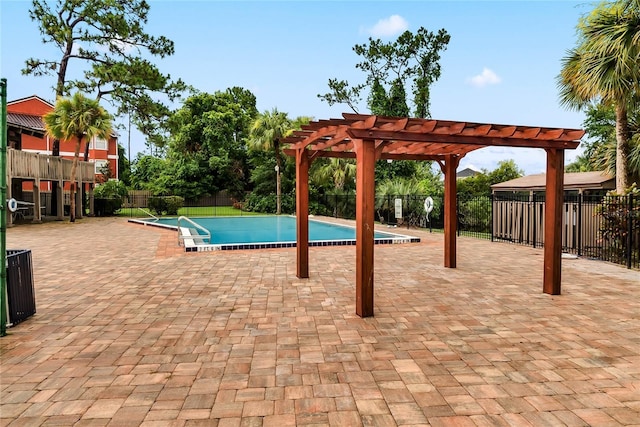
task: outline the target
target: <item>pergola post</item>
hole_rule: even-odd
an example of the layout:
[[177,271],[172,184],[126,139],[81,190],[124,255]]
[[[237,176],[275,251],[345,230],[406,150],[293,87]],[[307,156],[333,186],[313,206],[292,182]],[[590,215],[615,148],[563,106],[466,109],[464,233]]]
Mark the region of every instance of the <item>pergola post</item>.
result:
[[[63,201],[64,193],[64,181],[60,180],[53,182],[53,185],[57,187],[57,191],[55,193],[55,200],[52,200],[52,204],[56,205],[57,220],[64,220],[64,199]],[[62,168],[60,165],[60,171]],[[52,196],[54,193],[52,191]],[[57,159],[61,160],[60,158]]]
[[447,155],[444,162],[444,178],[445,184],[444,207],[444,266],[448,268],[456,268],[456,242],[457,212],[457,190],[456,171],[459,161],[459,156]]
[[33,223],[42,223],[41,214],[40,191],[41,182],[39,178],[36,178],[33,185],[33,192],[32,190],[34,204],[33,209]]
[[356,156],[356,287],[356,314],[362,317],[374,316],[374,231],[375,177],[376,145],[374,140],[353,139]]
[[309,204],[308,191],[308,183],[309,179],[308,174],[310,161],[308,152],[305,148],[296,150],[296,236],[297,242],[296,246],[297,262],[297,270],[296,274],[298,278],[309,278],[309,257],[308,208]]
[[546,184],[545,211],[544,240],[544,259],[543,292],[552,295],[559,295],[561,291],[562,226],[562,211],[564,199],[564,149],[547,149]]

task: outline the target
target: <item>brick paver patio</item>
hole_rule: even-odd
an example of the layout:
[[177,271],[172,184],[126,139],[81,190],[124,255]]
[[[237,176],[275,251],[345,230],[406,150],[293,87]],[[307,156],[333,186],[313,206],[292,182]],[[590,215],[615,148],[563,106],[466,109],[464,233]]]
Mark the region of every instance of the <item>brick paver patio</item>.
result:
[[640,273],[601,262],[579,259],[563,261],[563,296],[542,295],[542,250],[460,237],[457,269],[443,268],[442,235],[412,232],[424,240],[419,244],[375,246],[376,317],[364,319],[355,316],[355,247],[310,248],[310,279],[296,279],[295,249],[282,249],[185,254],[176,247],[176,235],[167,231],[131,224],[122,219],[86,218],[75,224],[57,223],[18,226],[8,230],[8,248],[32,249],[38,313],[0,338],[0,414],[2,426],[323,426],[621,426],[640,425]]

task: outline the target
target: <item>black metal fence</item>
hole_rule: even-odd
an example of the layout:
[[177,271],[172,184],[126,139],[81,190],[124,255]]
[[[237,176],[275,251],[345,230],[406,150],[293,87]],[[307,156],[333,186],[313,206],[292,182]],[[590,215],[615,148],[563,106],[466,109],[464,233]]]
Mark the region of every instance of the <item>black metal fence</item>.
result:
[[[578,195],[565,197],[562,219],[562,243],[564,252],[621,264],[629,268],[640,268],[640,199],[636,196],[589,196]],[[457,234],[536,247],[544,246],[545,196],[488,195],[479,197],[457,197]],[[405,195],[376,197],[375,202],[376,218],[379,222],[399,227],[414,227],[440,229],[444,228],[443,203],[442,197],[433,197],[433,209],[427,216],[424,205],[425,195]],[[310,201],[310,206],[319,214],[350,219],[355,219],[355,195],[325,195]]]
[[35,296],[32,269],[32,259],[30,250],[7,250],[7,283],[8,323],[14,325],[21,322],[36,313]]
[[[234,198],[227,192],[223,191],[211,196],[203,196],[197,199],[192,200],[186,199],[180,197],[178,205],[174,205],[175,209],[168,209],[166,210],[158,209],[158,199],[165,199],[170,207],[175,201],[175,196],[154,196],[150,191],[134,190],[130,192],[123,202],[118,214],[130,217],[146,217],[150,214],[157,216],[167,215],[168,216],[182,215],[191,216],[216,216],[239,215],[247,214],[242,208],[242,203]],[[96,203],[102,203],[113,199],[96,199]],[[177,208],[177,212],[173,211]]]

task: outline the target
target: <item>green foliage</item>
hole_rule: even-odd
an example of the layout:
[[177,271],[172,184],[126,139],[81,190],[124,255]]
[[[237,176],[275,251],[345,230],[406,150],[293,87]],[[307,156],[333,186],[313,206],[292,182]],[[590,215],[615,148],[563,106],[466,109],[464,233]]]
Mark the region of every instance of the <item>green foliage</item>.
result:
[[524,172],[518,167],[513,160],[499,161],[497,168],[490,172],[486,170],[474,176],[457,180],[457,193],[463,197],[477,197],[491,195],[491,185],[511,180],[523,176]]
[[179,209],[184,206],[184,198],[177,196],[153,196],[148,199],[148,207],[154,212],[159,215],[177,215]]
[[[406,117],[410,115],[406,98],[405,87],[411,86],[414,94],[413,103],[417,117],[429,117],[430,97],[430,86],[439,79],[441,72],[439,61],[441,52],[445,50],[451,37],[443,28],[435,34],[422,27],[414,33],[407,31],[398,37],[395,41],[386,43],[378,39],[369,38],[368,43],[353,46],[353,50],[362,60],[355,66],[366,74],[366,84],[361,84],[350,87],[348,82],[344,80],[330,79],[328,84],[330,92],[319,97],[332,105],[336,103],[345,103],[357,114],[356,106],[360,100],[360,93],[368,84],[372,90],[367,98],[369,108],[372,114]],[[387,96],[385,86],[390,88]]]
[[397,117],[409,117],[409,108],[406,101],[406,93],[404,87],[403,80],[397,79],[392,83],[389,94],[387,115]]
[[[630,250],[636,251],[635,256],[638,256],[637,250],[628,244],[629,239],[636,242],[640,241],[640,190],[634,182],[622,195],[612,192],[605,197],[601,206],[599,206],[597,212],[602,218],[602,222],[600,234],[605,244],[604,247],[607,252],[608,258],[616,262],[621,263],[629,255],[625,251]],[[629,198],[633,198],[634,202],[630,207]],[[635,226],[630,229],[630,225]]]
[[311,182],[316,186],[330,190],[347,191],[355,188],[356,165],[354,160],[350,159],[330,158],[322,158],[313,162],[310,174]]
[[[588,139],[582,143],[584,148],[584,153],[576,158],[576,161],[564,168],[567,172],[606,171],[612,175],[616,175],[616,116],[614,107],[600,103],[592,103],[586,107],[586,117],[583,124]],[[637,104],[630,103],[628,110],[629,145],[628,162],[628,174],[631,183],[640,181],[640,109]]]
[[96,186],[94,193],[94,198],[105,198],[109,199],[114,198],[119,198],[123,200],[128,196],[128,191],[124,183],[120,181],[110,180]]
[[630,183],[629,156],[631,151],[628,112],[630,103],[638,100],[638,85],[640,81],[640,67],[638,59],[640,55],[640,8],[637,0],[620,0],[599,3],[591,13],[582,18],[577,27],[579,38],[578,44],[562,59],[562,69],[557,79],[561,103],[570,108],[581,110],[591,102],[596,101],[615,108],[616,164],[616,190],[621,193]]
[[419,217],[425,214],[424,207],[425,194],[431,196],[434,202],[434,207],[430,217],[434,217],[439,216],[442,208],[441,200],[443,199],[436,194],[428,192],[426,187],[432,184],[424,185],[429,181],[414,179],[404,179],[403,178],[384,181],[376,186],[376,193],[375,206],[378,218],[381,222],[388,221],[395,216],[395,201],[397,197],[403,199],[403,216],[408,219]]
[[[248,141],[249,150],[253,152],[260,151],[265,151],[273,154],[275,160],[275,164],[274,168],[276,181],[276,215],[282,212],[282,204],[283,185],[282,178],[286,171],[286,160],[282,159],[281,144],[282,140],[288,136],[296,129],[310,120],[308,117],[302,117],[297,119],[292,122],[288,117],[286,113],[280,112],[275,108],[271,111],[266,111],[258,116],[252,124]],[[267,176],[263,166],[260,171],[254,171],[251,178],[254,183],[258,184],[262,183],[261,178]],[[257,160],[265,158],[258,157]]]
[[368,100],[368,103],[371,114],[378,115],[386,115],[388,110],[388,100],[386,92],[384,87],[381,83],[379,78],[375,78],[372,83],[371,90]]
[[398,179],[408,179],[415,178],[418,172],[419,166],[419,162],[408,160],[395,160],[390,162],[386,160],[380,160],[376,162],[375,171],[376,182],[381,182]]
[[127,186],[131,186],[131,166],[128,158],[125,151],[124,147],[119,143],[117,147],[118,149],[118,179],[123,182]]
[[[77,167],[82,140],[86,137],[87,143],[94,137],[108,138],[111,131],[111,117],[107,111],[101,107],[98,101],[87,98],[81,92],[77,92],[70,98],[58,98],[53,110],[43,116],[46,132],[57,140],[67,140],[76,139],[73,161],[70,176],[76,176]],[[74,182],[71,186],[70,223],[75,221],[75,198],[76,186]]]
[[[150,5],[144,0],[115,1],[109,0],[60,0],[56,2],[41,0],[33,0],[29,16],[37,23],[44,43],[53,46],[58,52],[57,57],[46,59],[29,58],[22,73],[37,76],[52,75],[56,77],[55,91],[57,96],[67,96],[71,91],[76,90],[95,95],[96,99],[106,98],[118,107],[117,114],[130,113],[136,126],[145,134],[152,135],[161,132],[163,122],[169,116],[169,109],[151,95],[161,94],[173,102],[187,87],[181,80],[173,81],[169,75],[162,74],[148,58],[162,58],[174,54],[174,43],[163,36],[155,37],[146,33],[143,26],[147,21]],[[68,74],[81,77],[68,80]],[[72,66],[77,63],[77,70]]]
[[[244,210],[251,212],[256,212],[260,213],[273,214],[277,214],[277,199],[276,194],[271,194],[263,195],[252,192],[247,197],[244,202]],[[286,213],[293,214],[295,211],[295,196],[292,194],[282,194],[281,199],[281,213]]]
[[111,131],[111,117],[107,111],[101,106],[97,100],[89,99],[80,92],[76,92],[71,98],[58,98],[53,110],[42,117],[48,134],[58,139],[69,140],[76,138],[78,142],[77,147],[76,158],[79,154],[80,143],[84,139],[89,141],[96,136],[107,140]]
[[138,190],[150,190],[156,192],[162,192],[162,189],[156,188],[154,185],[161,175],[163,170],[167,167],[167,161],[161,158],[138,153],[138,155],[132,163],[131,184],[131,188]]
[[355,113],[359,113],[356,107],[360,100],[360,92],[365,86],[364,84],[353,86],[355,87],[350,87],[348,82],[344,80],[329,79],[328,84],[330,92],[323,94],[317,94],[318,97],[326,102],[331,106],[335,104],[346,104]]
[[458,207],[459,225],[461,229],[465,231],[486,232],[491,229],[492,211],[492,205],[490,197],[486,195],[469,198],[461,197],[458,201]]
[[94,199],[96,215],[101,216],[108,216],[113,215],[121,208],[124,201],[128,194],[128,190],[122,181],[109,180],[97,186],[94,191]]
[[200,93],[187,98],[182,107],[170,118],[171,139],[167,156],[167,165],[156,184],[188,199],[196,199],[201,196],[226,189],[234,195],[242,195],[247,188],[249,172],[247,162],[246,142],[249,135],[249,130],[257,114],[255,97],[251,92],[241,88],[235,87],[214,94]]

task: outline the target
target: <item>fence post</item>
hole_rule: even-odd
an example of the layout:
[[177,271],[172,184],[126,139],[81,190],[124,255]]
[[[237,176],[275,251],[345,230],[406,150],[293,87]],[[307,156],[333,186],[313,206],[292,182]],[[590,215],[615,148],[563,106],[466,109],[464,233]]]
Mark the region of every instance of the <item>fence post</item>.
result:
[[532,214],[532,247],[536,249],[537,243],[537,218],[536,197],[535,192],[531,191],[531,205],[533,213]]
[[456,220],[455,218],[456,224],[457,236],[460,236],[461,234],[460,212],[460,198],[458,194],[456,194]]
[[489,197],[490,203],[490,228],[491,242],[495,241],[494,240],[494,204],[495,194],[492,193]]
[[578,217],[577,222],[578,222],[577,227],[578,231],[577,242],[577,255],[582,257],[582,236],[583,232],[582,215],[582,211],[583,193],[579,193],[578,196],[578,214],[577,212]]
[[626,247],[627,245],[626,264],[627,268],[631,270],[632,264],[632,260],[633,250],[632,246],[633,240],[632,235],[633,237],[633,195],[631,192],[628,196],[628,210],[627,214],[628,218],[627,223],[627,240]]

